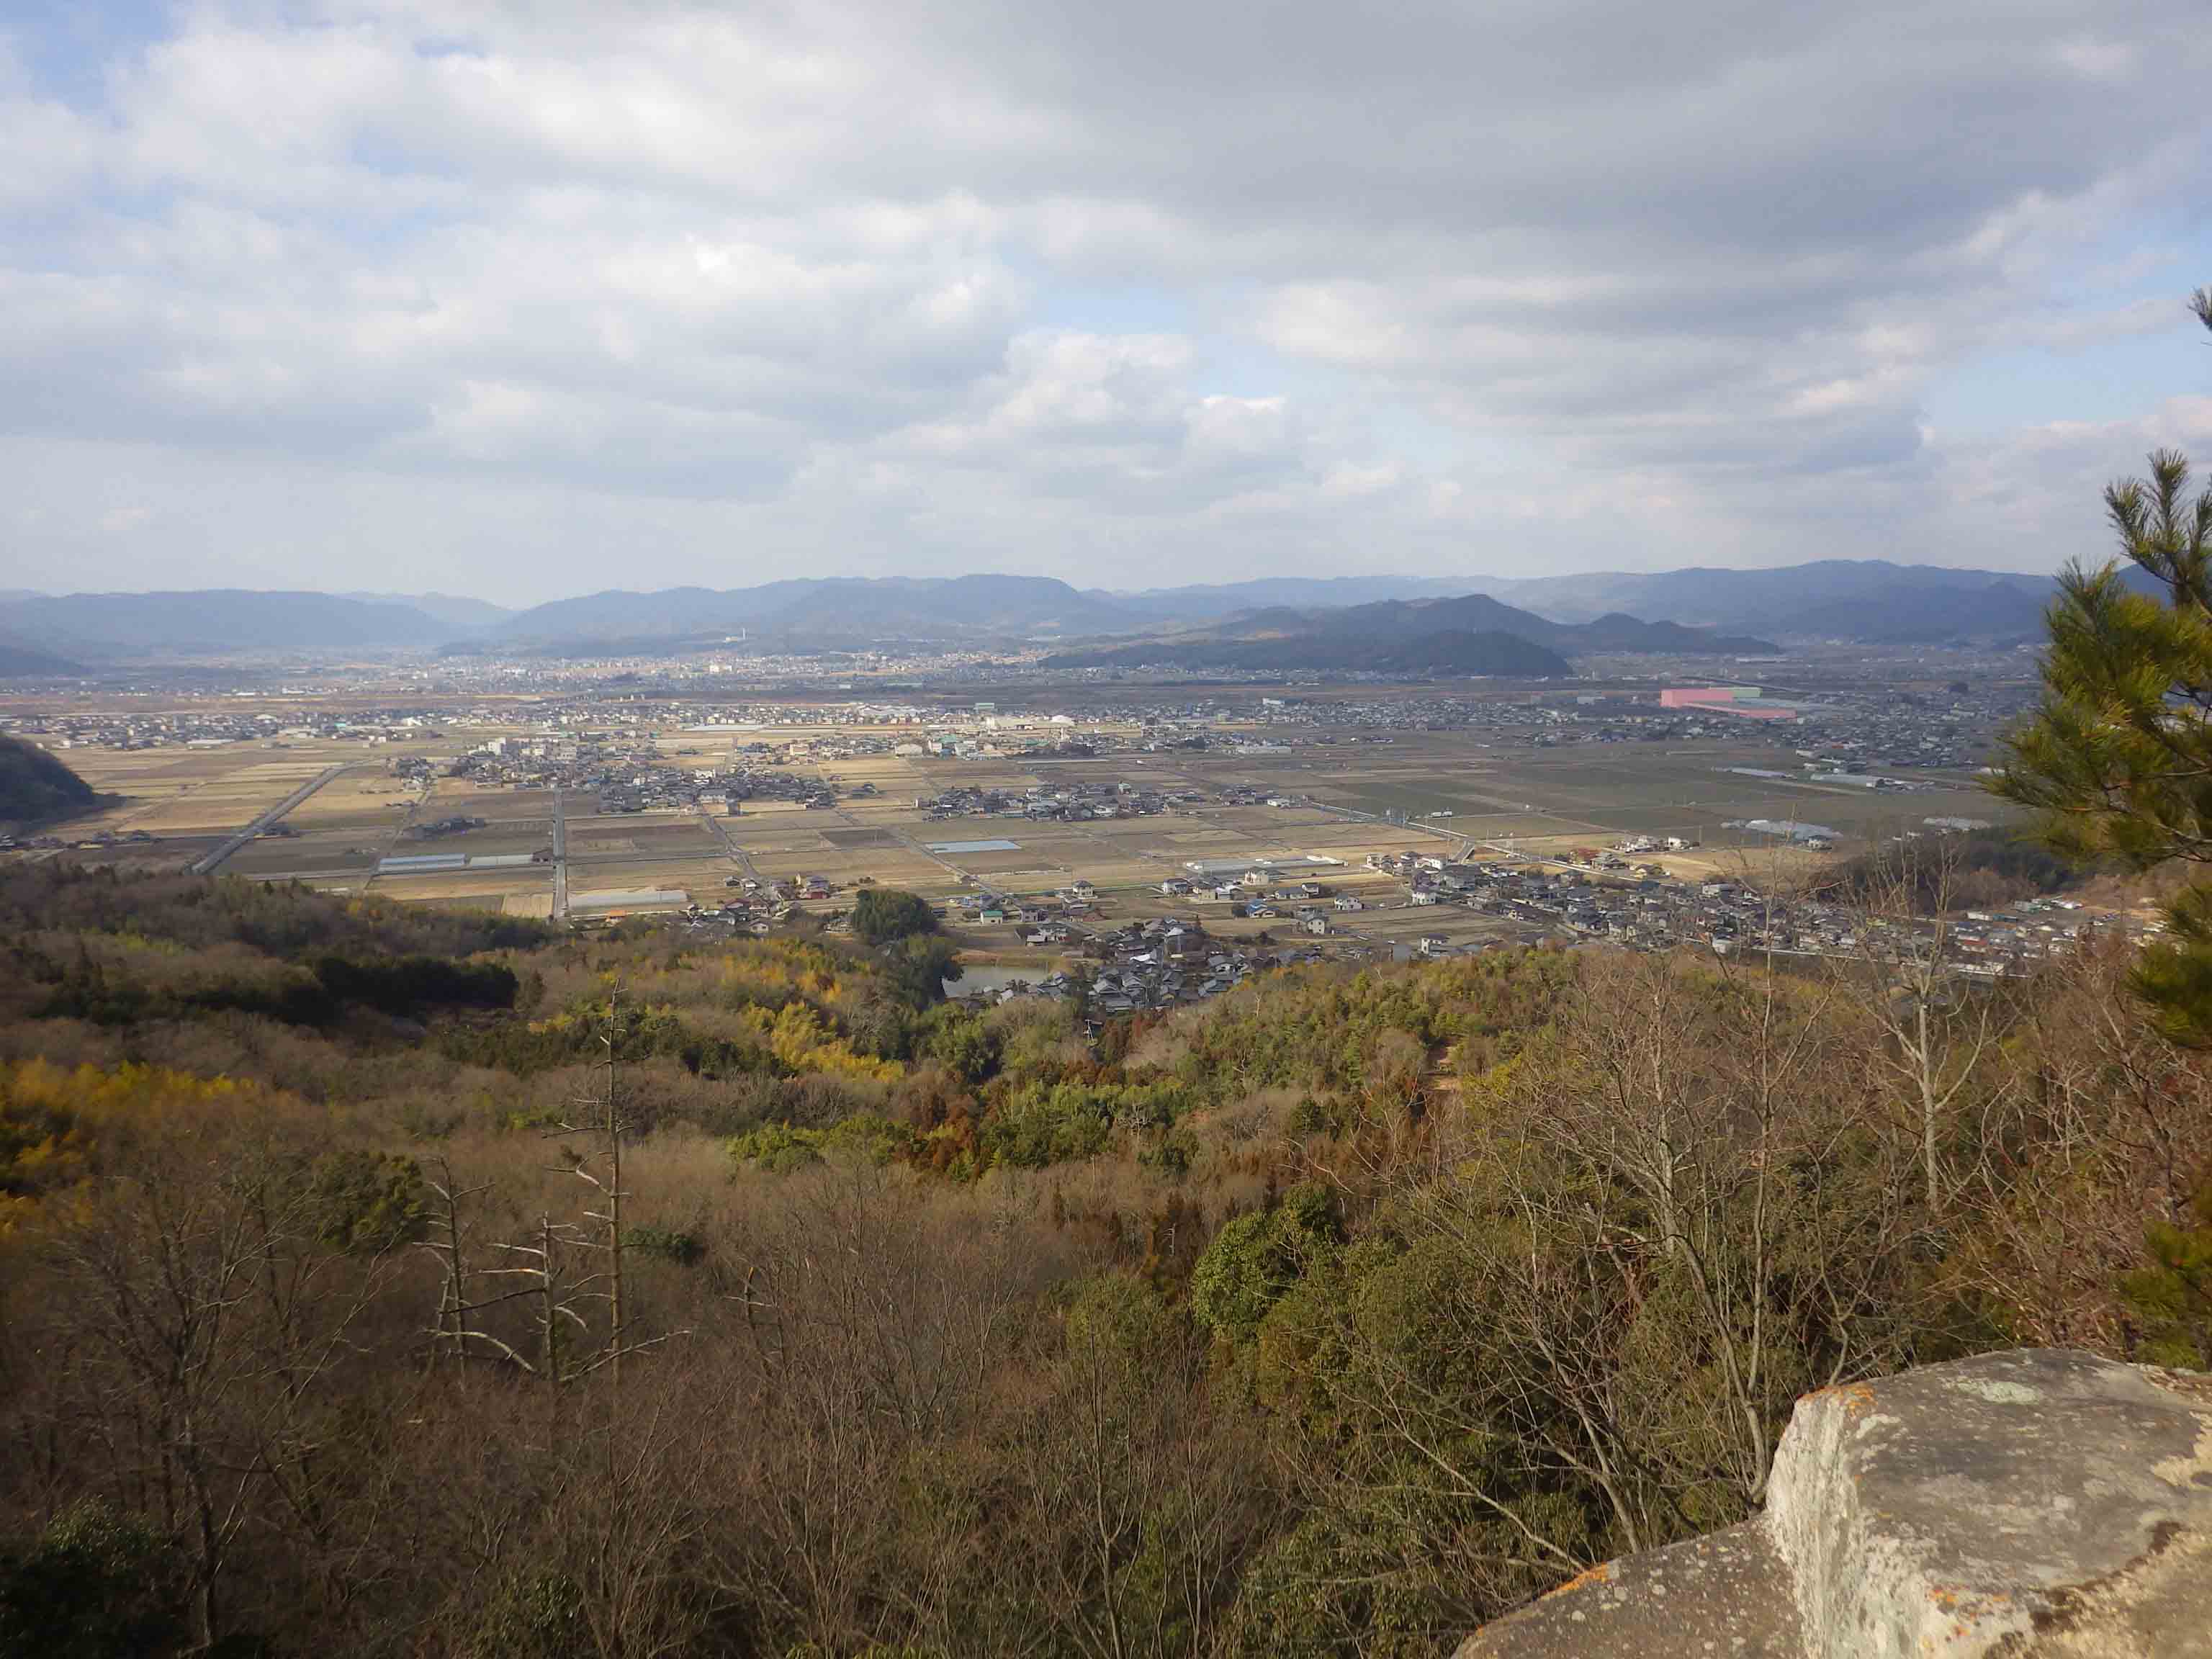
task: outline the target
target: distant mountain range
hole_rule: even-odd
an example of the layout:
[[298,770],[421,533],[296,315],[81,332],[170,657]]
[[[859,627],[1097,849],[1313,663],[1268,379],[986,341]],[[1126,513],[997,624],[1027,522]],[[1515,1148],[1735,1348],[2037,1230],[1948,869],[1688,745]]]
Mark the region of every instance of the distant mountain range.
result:
[[1158,619],[1192,621],[1226,617],[1256,609],[1282,607],[1303,610],[1348,607],[1385,600],[1453,596],[1485,588],[1483,580],[1470,578],[1376,575],[1326,578],[1265,578],[1227,584],[1200,585],[1128,592],[1088,590],[1085,596],[1111,605],[1126,612]]
[[834,648],[899,642],[988,646],[1059,641],[1069,655],[1095,656],[1144,641],[1150,653],[1328,635],[1332,652],[1364,632],[1371,648],[1404,647],[1419,636],[1506,634],[1559,653],[1765,651],[1774,639],[1843,639],[1879,643],[2036,639],[2052,585],[2045,577],[1864,561],[1829,561],[1759,571],[1710,568],[1534,578],[1291,577],[1127,593],[1079,589],[1054,579],[993,574],[945,578],[790,578],[736,589],[615,590],[513,611],[478,599],[440,594],[388,595],[234,590],[0,597],[0,673],[67,672],[78,661],[257,653],[453,650],[571,655],[709,647],[738,636],[767,648]]
[[2040,636],[2042,608],[2052,592],[2051,579],[2027,574],[1951,568],[1868,560],[1816,562],[1763,569],[1692,568],[1657,573],[1601,572],[1551,577],[1406,577],[1284,578],[1094,597],[1155,617],[1191,621],[1280,606],[1305,610],[1479,592],[1556,622],[1581,624],[1613,614],[1704,628],[1795,637],[1907,643],[1958,638],[2004,639]]
[[396,605],[410,607],[452,628],[471,630],[490,629],[518,614],[514,609],[475,598],[433,592],[406,594],[349,592],[338,597],[372,603]]
[[882,638],[1009,639],[1137,632],[1152,624],[1152,617],[1100,594],[1085,593],[1054,579],[981,574],[955,578],[794,578],[738,589],[677,588],[642,593],[620,590],[550,603],[518,613],[494,630],[498,640],[545,642],[581,638],[603,641],[713,638],[744,632],[750,638],[818,643],[861,643]]
[[1047,667],[1164,667],[1338,672],[1423,672],[1520,676],[1565,676],[1573,672],[1566,653],[1717,654],[1773,652],[1775,645],[1754,637],[1722,635],[1669,623],[1649,623],[1616,612],[1580,625],[1557,623],[1480,593],[1436,599],[1390,599],[1325,611],[1275,607],[1244,613],[1204,631],[1129,643],[1113,643],[1046,658]]
[[74,657],[185,657],[250,652],[338,651],[433,647],[453,636],[454,628],[409,605],[366,601],[319,592],[216,589],[146,593],[88,593],[21,599],[0,605],[0,634],[45,641]]
[[1964,637],[1990,639],[2040,636],[2043,607],[2054,592],[2052,579],[2023,574],[1956,569],[1869,561],[1824,561],[1766,569],[1692,568],[1658,573],[1605,573],[1540,578],[1478,580],[1468,585],[1559,621],[1577,622],[1622,610],[1646,619],[1794,636],[1905,643]]
[[1551,678],[1571,676],[1574,665],[1559,653],[1509,632],[1445,629],[1397,636],[1316,628],[1308,632],[1248,640],[1214,635],[1194,639],[1155,641],[1118,647],[1056,654],[1043,659],[1047,668],[1176,669],[1188,671],[1319,672]]
[[1774,643],[1759,638],[1722,635],[1669,622],[1648,622],[1616,611],[1579,624],[1558,622],[1480,592],[1449,598],[1386,600],[1329,611],[1268,610],[1235,618],[1218,630],[1249,636],[1256,633],[1359,633],[1378,637],[1402,637],[1408,633],[1440,630],[1504,632],[1563,651],[1590,652],[1729,653],[1774,651]]

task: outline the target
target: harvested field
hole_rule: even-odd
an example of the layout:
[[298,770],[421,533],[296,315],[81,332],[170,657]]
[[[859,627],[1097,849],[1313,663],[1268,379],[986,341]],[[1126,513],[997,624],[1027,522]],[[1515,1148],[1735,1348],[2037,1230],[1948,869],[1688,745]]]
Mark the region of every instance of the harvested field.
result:
[[[732,875],[826,878],[846,898],[864,880],[913,890],[937,900],[981,884],[1010,893],[1046,894],[1080,878],[1094,884],[1108,920],[1200,911],[1236,935],[1290,934],[1292,920],[1227,924],[1216,901],[1158,891],[1194,861],[1322,855],[1342,863],[1316,878],[1378,907],[1330,917],[1334,939],[1384,946],[1435,933],[1453,940],[1504,935],[1510,927],[1450,907],[1402,908],[1403,884],[1364,868],[1369,854],[1504,848],[1549,855],[1641,835],[1680,835],[1696,850],[1664,855],[1680,874],[1808,867],[1823,855],[1776,849],[1729,820],[1795,817],[1837,826],[1844,851],[1932,816],[2006,817],[1968,775],[1929,776],[1928,788],[1895,793],[1810,782],[1783,733],[1746,732],[1741,741],[1594,744],[1492,729],[1301,732],[1281,749],[1232,749],[1233,720],[1208,726],[1209,748],[1077,757],[840,756],[851,728],[776,723],[728,733],[665,729],[623,739],[656,747],[668,764],[700,772],[787,755],[793,775],[831,781],[842,799],[828,811],[781,801],[748,801],[732,817],[666,810],[600,814],[596,790],[572,787],[562,796],[572,891],[665,888],[719,903]],[[441,775],[427,789],[390,769],[407,755],[443,764],[496,735],[543,736],[521,699],[514,722],[479,720],[438,739],[241,741],[209,749],[71,750],[65,758],[96,788],[126,799],[71,832],[144,830],[157,841],[70,852],[70,858],[121,866],[185,863],[334,764],[354,765],[294,811],[291,836],[258,839],[234,853],[228,868],[253,879],[294,879],[432,903],[511,902],[527,914],[550,903],[551,871],[544,865],[377,876],[380,857],[428,854],[520,860],[552,846],[553,791]],[[954,787],[1010,790],[1129,783],[1161,790],[1196,789],[1207,799],[1141,817],[927,817],[915,803]],[[410,839],[405,828],[460,815],[484,822],[455,835]],[[1009,720],[994,740],[1016,744],[1048,729]],[[1226,804],[1219,797],[1231,785],[1290,805]]]

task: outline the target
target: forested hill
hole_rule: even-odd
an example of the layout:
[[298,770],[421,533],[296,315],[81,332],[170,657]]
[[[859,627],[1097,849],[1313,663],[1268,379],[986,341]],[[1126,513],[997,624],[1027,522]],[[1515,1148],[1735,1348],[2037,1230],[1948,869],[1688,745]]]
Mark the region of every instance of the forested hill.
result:
[[1043,659],[1047,668],[1091,667],[1210,669],[1534,678],[1562,678],[1572,675],[1572,664],[1553,649],[1510,633],[1453,629],[1407,635],[1316,629],[1279,636],[1249,639],[1209,638],[1149,642],[1057,654]]
[[96,793],[60,759],[43,749],[19,738],[0,736],[0,824],[27,825],[47,822],[90,810],[100,800]]
[[[1731,1523],[1757,1508],[1780,1429],[1806,1390],[1988,1347],[2062,1344],[2184,1365],[2212,1361],[2212,1062],[2148,1028],[2118,951],[2054,958],[2039,977],[1915,1003],[1875,973],[1775,973],[1708,955],[1510,950],[1399,968],[1287,967],[1172,1015],[1090,1018],[1082,998],[946,1004],[933,916],[909,895],[875,893],[848,939],[804,933],[710,941],[655,922],[577,938],[535,922],[235,881],[0,865],[0,1652],[558,1658],[600,1650],[696,1659],[863,1653],[1430,1657],[1477,1625],[1601,1560]],[[605,1207],[622,1146],[620,1229]]]
[[1563,678],[1574,672],[1568,653],[1732,653],[1771,652],[1771,642],[1610,613],[1583,625],[1564,625],[1479,593],[1456,597],[1386,600],[1337,610],[1308,611],[1275,606],[1224,621],[1198,633],[1135,642],[1108,641],[1046,659],[1050,667],[1179,667]]
[[0,678],[53,678],[82,673],[82,664],[0,635]]

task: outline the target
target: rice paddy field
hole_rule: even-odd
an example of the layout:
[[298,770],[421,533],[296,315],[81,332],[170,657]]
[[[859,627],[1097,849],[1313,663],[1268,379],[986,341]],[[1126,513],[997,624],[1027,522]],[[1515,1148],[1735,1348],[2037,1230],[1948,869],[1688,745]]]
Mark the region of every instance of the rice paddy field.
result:
[[[592,793],[571,789],[562,799],[571,893],[672,889],[706,904],[725,897],[733,878],[823,878],[842,894],[867,880],[941,899],[981,886],[1006,895],[1049,892],[1086,879],[1109,921],[1194,910],[1224,936],[1290,930],[1288,918],[1229,922],[1224,903],[1160,892],[1195,861],[1308,856],[1336,861],[1320,879],[1370,907],[1328,918],[1340,939],[1399,945],[1435,935],[1455,945],[1505,932],[1504,925],[1455,907],[1409,907],[1403,884],[1365,867],[1370,854],[1408,852],[1548,856],[1638,836],[1679,836],[1694,848],[1662,860],[1679,875],[1819,861],[1938,816],[1997,819],[2003,811],[1965,775],[1929,775],[1926,787],[1900,793],[1807,781],[1793,752],[1760,738],[1688,746],[1622,743],[1540,747],[1489,732],[1346,731],[1263,753],[1221,748],[1078,757],[813,757],[808,749],[849,736],[839,727],[776,726],[793,773],[835,781],[835,809],[756,800],[734,815],[691,809],[600,814]],[[153,837],[64,855],[112,863],[187,864],[331,768],[344,767],[286,817],[287,833],[248,842],[224,863],[228,872],[434,905],[477,905],[543,915],[553,908],[553,850],[554,793],[439,775],[423,784],[397,775],[399,760],[420,756],[436,771],[488,734],[481,730],[378,744],[330,739],[122,751],[79,746],[64,757],[94,787],[120,799],[70,833],[137,832]],[[1205,802],[1146,817],[1057,821],[975,816],[931,819],[917,802],[956,788],[1006,790],[1125,781],[1158,791],[1196,790]],[[703,772],[725,767],[761,732],[672,728],[647,735],[668,763]],[[1756,817],[1832,825],[1841,839],[1834,854],[1776,851],[1770,838],[1735,825]],[[477,863],[432,870],[379,870],[381,860],[421,854],[455,855]],[[1220,796],[1239,787],[1292,805],[1229,804]],[[454,834],[410,833],[453,817],[483,820]],[[969,941],[981,951],[1019,947],[1010,929]]]

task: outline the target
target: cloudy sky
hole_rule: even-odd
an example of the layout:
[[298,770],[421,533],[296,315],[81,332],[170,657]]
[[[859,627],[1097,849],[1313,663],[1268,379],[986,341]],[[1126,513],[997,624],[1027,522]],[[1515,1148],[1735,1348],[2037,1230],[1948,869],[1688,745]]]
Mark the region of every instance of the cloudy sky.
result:
[[2212,357],[2182,301],[2212,276],[2212,36],[2190,6],[2062,0],[1774,4],[1774,0],[816,0],[683,8],[630,0],[253,4],[10,0],[0,29],[0,587],[311,586],[468,592],[516,603],[612,586],[735,585],[788,574],[1023,571],[1118,588],[1280,574],[1538,572],[1864,556],[2039,570],[2104,546],[2095,490],[2159,441],[2212,453]]

